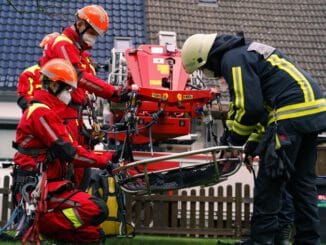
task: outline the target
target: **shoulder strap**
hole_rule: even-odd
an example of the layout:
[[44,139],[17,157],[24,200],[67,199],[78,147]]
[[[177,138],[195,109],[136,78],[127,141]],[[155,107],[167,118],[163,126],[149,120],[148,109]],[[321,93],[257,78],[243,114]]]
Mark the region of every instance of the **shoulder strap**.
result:
[[47,151],[47,149],[43,148],[25,148],[21,146],[21,145],[14,141],[12,143],[12,147],[14,148],[20,153],[34,157],[36,157],[40,155],[45,154]]

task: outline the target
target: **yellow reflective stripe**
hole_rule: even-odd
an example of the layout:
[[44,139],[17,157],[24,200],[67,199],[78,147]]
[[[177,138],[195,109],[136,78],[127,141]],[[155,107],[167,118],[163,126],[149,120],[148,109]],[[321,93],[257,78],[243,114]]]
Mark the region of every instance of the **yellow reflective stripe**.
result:
[[96,75],[96,70],[94,66],[93,66],[90,58],[88,56],[86,59],[89,65],[89,66],[93,73],[93,75]]
[[253,133],[249,136],[248,141],[260,142],[261,138],[262,140],[262,135],[257,133]]
[[241,67],[232,67],[232,73],[233,83],[235,98],[235,105],[237,108],[238,109],[236,115],[235,114],[235,118],[237,121],[241,121],[241,119],[245,113],[244,106],[244,95],[242,78],[242,74]]
[[227,114],[227,118],[232,118],[235,112],[234,107],[234,103],[231,101],[229,105],[229,110]]
[[72,44],[73,44],[73,41],[66,36],[62,34],[63,35],[58,36],[55,40],[53,44],[53,46],[57,44],[58,42],[62,41],[66,41]]
[[28,68],[24,70],[24,72],[28,72],[27,71],[32,73],[36,72],[34,71],[41,68],[40,67],[39,65],[33,65],[35,66],[28,67]]
[[258,134],[264,134],[265,132],[265,127],[260,123],[259,122],[256,126],[256,130]]
[[96,71],[95,67],[91,64],[90,63],[90,67],[93,73],[93,75],[96,75]]
[[47,105],[39,103],[33,103],[28,109],[27,119],[29,118],[34,111],[38,108],[45,108],[50,109]]
[[248,141],[251,141],[260,142],[263,137],[263,136],[265,133],[265,128],[261,123],[257,123],[255,130],[255,132],[254,132],[249,136]]
[[311,86],[309,82],[303,74],[291,63],[285,59],[284,58],[280,58],[278,55],[274,54],[267,59],[273,66],[276,66],[287,73],[297,82],[301,89],[304,95],[304,98],[305,102],[312,101],[315,99],[313,91]]
[[33,93],[33,84],[34,80],[33,79],[29,77],[28,80],[29,84],[29,88],[27,93],[28,95],[32,95]]
[[275,149],[280,149],[281,147],[281,145],[279,137],[276,133],[275,135],[275,140],[276,146],[275,144]]
[[228,129],[232,129],[233,125],[233,120],[226,120],[226,125]]
[[81,64],[81,67],[84,69],[86,69],[86,64]]
[[69,135],[69,139],[72,143],[73,142],[73,138],[69,132],[68,137]]
[[83,225],[82,221],[79,216],[76,209],[72,208],[66,208],[68,209],[63,209],[62,212],[66,217],[72,224],[75,227],[73,228],[78,228]]
[[243,125],[236,121],[233,121],[233,124],[231,130],[232,131],[240,135],[247,136],[248,136],[252,133],[256,126],[257,125],[251,126]]
[[282,107],[274,111],[269,114],[269,119],[268,124],[269,124],[275,121],[306,116],[326,111],[326,100],[324,99],[320,99],[310,102],[306,102],[294,104],[287,106]]
[[[36,65],[29,67],[23,71],[24,73],[27,72],[35,73],[36,70],[40,69],[40,67],[37,63]],[[34,80],[33,79],[29,77],[28,79],[29,85],[29,89],[27,93],[28,95],[32,95],[33,93],[33,84]]]

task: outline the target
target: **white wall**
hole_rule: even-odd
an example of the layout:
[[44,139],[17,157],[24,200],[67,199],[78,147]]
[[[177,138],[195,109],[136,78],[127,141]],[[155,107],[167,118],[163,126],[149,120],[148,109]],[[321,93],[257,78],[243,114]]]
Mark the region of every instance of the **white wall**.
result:
[[16,150],[12,148],[12,141],[16,140],[15,139],[15,133],[16,133],[15,129],[0,129],[0,159],[12,159],[14,154]]

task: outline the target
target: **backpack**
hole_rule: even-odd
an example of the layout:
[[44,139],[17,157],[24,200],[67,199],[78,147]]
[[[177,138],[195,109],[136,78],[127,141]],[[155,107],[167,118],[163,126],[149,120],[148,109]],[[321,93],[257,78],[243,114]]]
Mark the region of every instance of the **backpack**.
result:
[[108,210],[108,216],[106,220],[100,225],[103,230],[107,236],[123,236],[121,237],[130,236],[134,237],[134,226],[126,222],[125,195],[119,187],[114,178],[107,170],[92,169],[89,183],[88,187],[86,191],[90,194],[94,196],[98,197],[102,199],[106,202]]

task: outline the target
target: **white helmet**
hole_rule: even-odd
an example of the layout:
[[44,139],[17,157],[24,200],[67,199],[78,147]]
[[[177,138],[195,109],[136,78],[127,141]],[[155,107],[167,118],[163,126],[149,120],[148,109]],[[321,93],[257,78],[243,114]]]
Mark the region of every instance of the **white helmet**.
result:
[[196,70],[203,66],[207,61],[208,54],[210,50],[212,47],[217,35],[217,33],[213,33],[215,34],[195,34],[191,36],[187,39],[183,45],[181,52],[181,56],[183,65],[186,72],[189,74],[193,73]]

